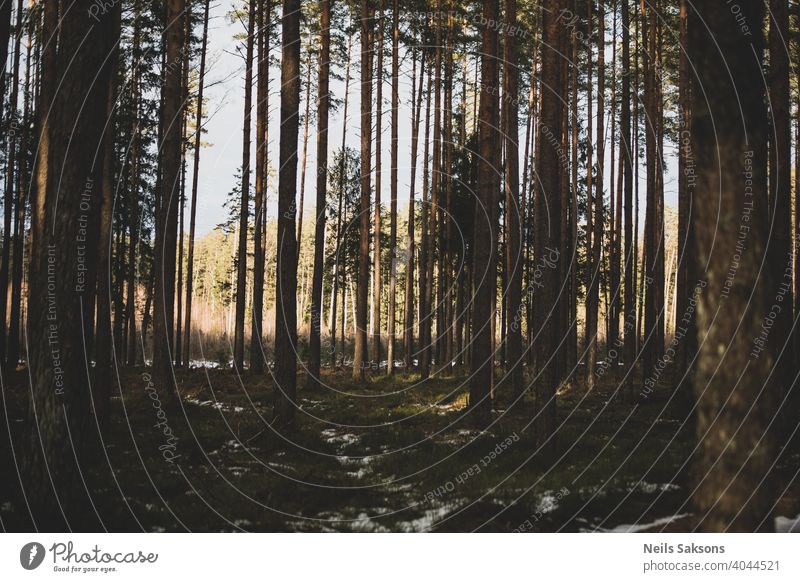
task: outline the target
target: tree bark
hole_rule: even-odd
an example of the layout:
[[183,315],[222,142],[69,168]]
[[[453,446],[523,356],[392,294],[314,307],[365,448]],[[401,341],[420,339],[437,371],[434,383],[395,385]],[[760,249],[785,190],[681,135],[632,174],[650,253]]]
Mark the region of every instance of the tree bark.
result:
[[203,16],[203,29],[200,52],[200,63],[198,75],[198,88],[195,127],[192,184],[189,235],[187,254],[187,269],[185,315],[183,348],[184,352],[183,361],[189,364],[191,356],[191,335],[194,267],[194,248],[196,224],[197,200],[203,120],[204,103],[203,102],[208,35],[209,7],[210,0],[205,0]]
[[[539,382],[536,388],[537,439],[542,443],[548,442],[551,448],[554,443],[557,413],[556,406],[557,366],[554,360],[561,332],[558,328],[558,299],[560,263],[563,259],[559,254],[561,201],[560,194],[559,148],[561,140],[563,110],[559,96],[551,91],[542,90],[541,95],[541,107],[539,135],[537,139],[536,158],[538,185],[534,213],[538,223],[535,232],[535,255],[542,264],[534,305],[534,328],[540,331],[535,343],[537,371]],[[562,68],[557,48],[559,35],[564,33],[560,31],[556,0],[548,0],[543,4],[542,17],[542,64],[541,75],[543,87],[561,87]]]
[[397,236],[398,151],[399,132],[398,127],[399,85],[399,0],[393,0],[392,9],[392,45],[391,118],[391,136],[390,215],[390,229],[389,258],[390,262],[389,285],[389,299],[387,321],[387,374],[391,376],[394,372],[395,349],[397,260],[396,252]]
[[355,337],[352,374],[354,380],[363,381],[365,377],[365,363],[367,356],[367,323],[369,276],[369,239],[370,221],[369,217],[371,189],[372,89],[372,43],[373,15],[371,7],[371,0],[362,0],[361,7],[361,161],[359,216],[360,227],[359,260],[359,270],[357,274]]
[[331,11],[330,0],[322,0],[320,7],[319,40],[320,44],[317,105],[318,111],[316,207],[314,266],[312,286],[310,340],[310,354],[308,370],[309,386],[314,387],[320,384],[321,352],[322,291],[324,268],[324,253],[327,210],[328,116],[330,99],[329,90],[330,50],[330,25]]
[[[79,239],[79,223],[87,204],[91,207],[100,204],[100,190],[96,185],[102,161],[95,154],[103,138],[104,118],[95,114],[106,109],[110,69],[105,58],[116,42],[113,17],[96,21],[87,17],[90,0],[80,0],[64,13],[60,21],[59,48],[54,60],[46,62],[42,75],[53,80],[60,89],[53,97],[52,121],[44,135],[50,147],[47,163],[55,166],[53,173],[59,175],[59,185],[47,180],[48,189],[39,193],[47,227],[39,232],[36,255],[42,258],[44,269],[37,271],[32,261],[29,274],[30,292],[28,298],[32,427],[30,433],[30,445],[22,467],[24,485],[36,529],[54,531],[96,531],[100,525],[86,490],[96,483],[82,481],[97,458],[91,452],[93,441],[90,426],[90,386],[88,374],[90,354],[84,350],[81,309],[94,289],[75,267],[81,255],[86,263],[96,262],[98,249]],[[87,221],[87,240],[95,235],[91,221]],[[49,172],[40,159],[39,172]],[[87,293],[79,292],[86,283]]]
[[475,423],[481,426],[489,421],[492,402],[493,368],[494,355],[492,351],[491,322],[494,316],[491,308],[496,280],[497,227],[492,218],[497,201],[499,186],[497,174],[498,151],[502,142],[498,130],[498,102],[497,98],[498,78],[498,35],[494,23],[499,21],[499,4],[491,0],[484,0],[483,5],[482,47],[479,135],[480,159],[478,167],[478,186],[474,226],[473,271],[475,280],[472,318],[471,365],[469,404]]
[[[522,276],[523,264],[521,250],[521,224],[519,186],[518,107],[519,86],[516,42],[512,35],[507,33],[504,45],[504,70],[505,92],[504,96],[506,133],[505,138],[505,171],[506,247],[507,307],[510,319],[507,325],[507,373],[510,377],[512,392],[516,395],[522,394],[523,388],[522,363],[522,340],[521,336],[522,324]],[[505,0],[506,31],[512,31],[517,29],[517,0]]]
[[276,317],[275,330],[274,423],[278,426],[290,427],[294,425],[296,407],[296,347],[297,343],[296,310],[297,272],[295,226],[297,178],[300,80],[300,0],[284,0],[282,18],[281,109],[277,242]]
[[[773,524],[771,513],[776,499],[770,472],[776,457],[773,423],[779,384],[769,377],[778,353],[768,341],[764,350],[754,356],[754,338],[758,337],[770,305],[771,274],[760,267],[767,254],[768,218],[766,168],[767,119],[763,85],[752,81],[762,76],[760,65],[763,54],[763,3],[742,3],[741,12],[747,23],[754,23],[745,34],[725,3],[695,3],[690,10],[689,33],[690,60],[697,78],[697,91],[691,92],[692,150],[696,156],[697,178],[692,222],[695,227],[698,263],[706,266],[705,281],[696,287],[698,358],[694,384],[699,452],[696,459],[698,484],[693,496],[701,530],[745,532],[772,530]],[[743,225],[747,225],[747,252],[742,252],[735,277],[728,276],[731,259],[737,252]]]
[[163,133],[161,153],[160,199],[156,207],[156,231],[154,251],[155,282],[154,287],[154,348],[153,361],[156,383],[166,402],[174,402],[178,395],[172,368],[173,337],[178,201],[181,149],[181,127],[179,122],[183,105],[182,71],[181,66],[185,49],[184,22],[186,0],[168,0],[166,4],[166,15],[165,38],[166,50],[161,117],[163,122]]
[[255,0],[249,0],[245,65],[244,119],[243,125],[242,170],[241,199],[239,221],[239,237],[237,253],[237,270],[236,303],[234,337],[234,366],[240,374],[244,368],[244,335],[247,274],[247,249],[250,179],[251,114],[252,108],[252,70],[254,47],[254,33],[256,4]]

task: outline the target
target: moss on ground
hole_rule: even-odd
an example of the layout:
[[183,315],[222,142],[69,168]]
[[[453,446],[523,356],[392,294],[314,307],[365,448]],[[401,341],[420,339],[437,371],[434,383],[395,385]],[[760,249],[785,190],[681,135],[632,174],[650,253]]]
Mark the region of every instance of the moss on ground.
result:
[[[123,370],[104,444],[97,454],[96,476],[115,475],[98,494],[108,529],[160,531],[515,531],[564,531],[609,530],[625,524],[645,524],[669,516],[690,514],[691,475],[689,469],[694,443],[692,419],[685,404],[665,386],[644,401],[626,402],[613,392],[616,384],[607,380],[589,395],[577,383],[561,387],[558,398],[559,429],[553,446],[540,446],[535,434],[535,410],[531,394],[516,402],[499,386],[491,426],[477,431],[465,416],[468,388],[464,376],[432,379],[421,383],[414,375],[376,376],[356,386],[348,373],[324,372],[325,387],[308,389],[303,376],[298,377],[300,412],[296,429],[279,435],[269,426],[272,386],[269,376],[241,379],[228,370],[179,370],[182,407],[164,411],[178,439],[175,463],[166,462],[161,450],[165,440],[141,379],[141,370]],[[24,428],[24,396],[9,399],[13,430],[18,438]],[[793,486],[781,507],[785,515],[798,513]],[[1,511],[11,515],[15,504],[7,503]]]

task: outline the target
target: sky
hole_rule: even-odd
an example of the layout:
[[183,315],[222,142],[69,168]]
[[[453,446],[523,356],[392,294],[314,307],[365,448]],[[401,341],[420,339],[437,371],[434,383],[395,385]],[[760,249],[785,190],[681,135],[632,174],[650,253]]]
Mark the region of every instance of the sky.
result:
[[[207,147],[202,148],[198,189],[197,233],[200,237],[225,220],[224,197],[234,188],[236,173],[242,162],[242,131],[244,115],[244,61],[241,35],[246,31],[239,21],[231,23],[226,15],[232,10],[232,0],[223,0],[212,7],[209,25],[209,38],[205,93],[207,97],[204,142]],[[410,176],[411,108],[411,58],[402,49],[399,80],[400,102],[399,112],[398,201],[401,209],[407,207]],[[358,149],[360,125],[359,39],[354,36],[347,122],[347,144]],[[382,154],[383,160],[382,202],[388,206],[391,132],[389,100],[391,96],[390,59],[385,57],[384,61]],[[272,65],[270,72],[269,131],[269,156],[271,171],[276,173],[279,138],[280,69]],[[314,114],[316,91],[312,89],[312,122],[309,127],[304,205],[304,217],[313,216],[315,200],[316,160],[316,131]],[[666,143],[665,202],[667,206],[677,207],[676,151]],[[329,117],[329,158],[341,147],[343,120],[341,104]],[[343,79],[331,79],[330,89],[336,99],[343,100],[345,87],[343,63],[334,62],[331,67]],[[269,185],[268,200],[268,216],[275,217],[277,179],[272,179]],[[643,227],[645,206],[643,198],[646,173],[640,169],[640,227]],[[524,155],[524,111],[520,108],[520,156]],[[605,175],[610,176],[610,143],[606,141]],[[422,145],[420,140],[417,185],[420,193]],[[301,79],[301,115],[305,107],[305,79]],[[271,53],[275,59],[280,54],[280,46],[274,40]],[[252,119],[255,125],[256,90],[254,85]],[[301,122],[298,151],[302,153],[303,127]],[[251,145],[251,160],[255,159],[255,141]],[[606,111],[606,124],[610,116]],[[610,132],[607,125],[606,140]]]

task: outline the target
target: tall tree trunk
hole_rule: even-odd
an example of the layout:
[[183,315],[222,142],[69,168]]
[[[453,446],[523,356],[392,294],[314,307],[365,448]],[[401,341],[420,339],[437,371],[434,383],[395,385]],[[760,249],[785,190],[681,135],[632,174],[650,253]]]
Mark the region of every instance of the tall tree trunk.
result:
[[160,198],[156,207],[156,231],[154,253],[155,282],[154,287],[154,330],[153,334],[154,350],[153,358],[155,378],[167,402],[177,399],[177,390],[171,368],[172,364],[177,226],[178,200],[181,148],[180,120],[183,101],[182,72],[180,67],[185,49],[184,27],[183,20],[187,0],[168,0],[166,4],[165,39],[166,49],[161,117],[163,122],[163,136],[161,141]]
[[184,337],[183,344],[184,353],[183,360],[188,364],[191,357],[191,336],[194,268],[194,249],[199,178],[200,156],[203,120],[203,99],[208,38],[209,6],[211,0],[205,0],[203,16],[203,31],[200,50],[200,63],[198,75],[198,89],[196,110],[194,144],[189,235],[187,254],[187,268]]
[[[95,371],[93,383],[93,399],[96,415],[101,422],[107,422],[111,393],[112,343],[111,332],[111,239],[113,224],[112,214],[115,182],[114,160],[115,154],[114,142],[117,69],[119,53],[119,43],[114,43],[107,65],[109,67],[105,127],[103,142],[103,157],[101,177],[101,190],[99,236],[97,248],[97,290],[95,340]],[[106,17],[113,21],[113,35],[119,37],[121,24],[121,7],[117,3]],[[131,240],[132,247],[135,240],[132,235]]]
[[[693,154],[691,148],[691,111],[690,106],[691,80],[687,50],[688,34],[688,0],[680,0],[680,37],[679,78],[678,82],[680,123],[678,170],[678,261],[676,280],[675,332],[680,332],[683,339],[678,345],[678,352],[676,366],[680,380],[689,375],[688,367],[693,359],[692,355],[696,347],[693,340],[694,334],[694,317],[689,317],[689,321],[684,320],[687,313],[692,287],[695,283],[692,266],[695,260],[692,230],[690,223],[691,210],[693,202],[694,179]],[[691,382],[684,382],[684,391],[687,402],[691,397]]]
[[[538,223],[535,233],[535,255],[540,262],[550,261],[541,267],[542,275],[534,307],[534,328],[540,331],[535,344],[537,369],[539,383],[536,389],[537,439],[544,444],[546,438],[552,448],[554,442],[557,413],[556,405],[557,367],[554,358],[561,335],[558,325],[559,318],[556,309],[558,299],[560,263],[563,259],[557,250],[560,244],[560,221],[548,217],[559,217],[561,204],[560,193],[559,151],[561,139],[563,109],[560,97],[553,92],[542,90],[541,95],[541,119],[536,151],[538,186],[535,201],[534,215]],[[542,61],[541,78],[543,87],[561,87],[561,77],[563,70],[557,48],[559,35],[564,33],[559,26],[559,20],[556,16],[557,1],[548,0],[543,4],[542,17]]]
[[[430,372],[429,362],[426,362],[425,352],[430,342],[430,326],[425,324],[429,316],[427,298],[428,274],[428,264],[431,260],[429,249],[430,245],[429,236],[429,222],[428,217],[430,210],[429,202],[430,196],[430,119],[431,99],[433,83],[433,63],[430,64],[425,95],[425,123],[423,153],[423,186],[420,221],[421,239],[419,258],[418,296],[419,294],[418,310],[419,348],[416,353],[418,357],[420,374],[421,378],[427,378]],[[424,71],[424,61],[430,57],[423,52],[423,73]]]
[[[430,255],[426,261],[426,283],[424,291],[424,310],[421,309],[421,321],[425,338],[422,344],[422,363],[420,373],[422,380],[429,378],[434,352],[435,343],[432,333],[434,313],[434,270],[437,242],[437,221],[441,172],[442,130],[441,116],[442,102],[441,88],[442,82],[441,74],[442,64],[442,37],[441,32],[442,0],[438,0],[434,19],[435,37],[434,60],[433,70],[434,78],[434,106],[431,171],[430,204],[427,227],[430,246]],[[441,320],[437,326],[437,337],[441,329]],[[494,86],[496,92],[497,83]]]
[[373,245],[372,290],[371,317],[371,359],[374,364],[379,365],[381,358],[381,293],[382,289],[381,268],[381,235],[382,229],[381,222],[382,168],[382,123],[384,28],[384,0],[380,0],[377,22],[377,45],[376,86],[376,116],[375,139],[375,200]]
[[258,376],[264,372],[265,360],[262,340],[263,328],[263,306],[266,250],[265,245],[265,221],[268,187],[268,143],[269,121],[269,72],[271,16],[271,0],[258,0],[258,54],[257,77],[256,166],[255,183],[254,252],[252,307],[252,321],[250,351],[250,373]]
[[[333,279],[333,286],[331,304],[332,323],[330,327],[331,349],[331,355],[334,368],[336,367],[336,326],[338,293],[340,281],[344,281],[344,266],[340,255],[341,247],[341,240],[344,235],[342,231],[343,220],[346,210],[343,206],[345,183],[344,179],[346,158],[345,156],[347,129],[347,119],[349,99],[350,73],[352,39],[348,38],[345,78],[345,93],[343,111],[340,169],[340,180],[338,196],[336,236]],[[342,318],[342,352],[344,357],[344,318]],[[341,305],[344,309],[344,299]]]
[[[425,59],[424,52],[420,52],[419,84],[417,89],[416,67],[412,65],[412,120],[410,185],[408,213],[408,221],[406,241],[407,256],[405,290],[404,321],[404,360],[407,374],[413,365],[414,344],[414,283],[415,261],[415,214],[416,210],[415,197],[416,175],[419,131],[422,103],[423,85],[425,74]],[[413,55],[417,55],[416,50]]]
[[637,250],[634,244],[633,223],[633,165],[632,161],[634,144],[631,140],[631,98],[630,15],[629,0],[622,0],[621,14],[622,26],[622,52],[620,140],[620,154],[623,159],[623,190],[625,222],[624,226],[625,248],[624,270],[625,274],[623,310],[624,308],[624,323],[623,327],[626,394],[630,395],[633,384],[633,366],[636,356],[636,288],[635,267]]
[[31,77],[31,49],[33,41],[35,20],[32,15],[28,17],[27,28],[26,61],[25,83],[23,90],[23,104],[22,129],[20,133],[20,145],[19,166],[17,174],[17,192],[15,202],[13,249],[12,290],[8,340],[7,361],[9,370],[15,370],[20,358],[20,341],[21,313],[25,236],[25,230],[27,198],[30,187],[30,174],[28,164],[28,152],[30,117]]
[[[182,119],[180,197],[178,243],[177,308],[175,338],[175,351],[174,355],[175,365],[179,367],[183,365],[183,349],[182,345],[183,337],[182,328],[184,289],[183,277],[184,271],[184,246],[185,222],[187,153],[188,143],[188,111],[184,109]],[[183,89],[188,93],[190,57],[192,34],[192,22],[191,5],[187,5],[187,9],[185,17],[185,31],[186,45],[183,61]]]
[[654,369],[663,350],[664,324],[663,298],[664,250],[662,171],[661,160],[662,151],[659,147],[661,122],[659,62],[657,51],[657,28],[659,16],[653,4],[646,5],[642,2],[642,15],[645,20],[642,26],[643,44],[648,49],[644,51],[645,67],[646,146],[647,180],[647,206],[645,222],[645,269],[644,273],[645,301],[645,334],[643,351],[644,393],[649,393],[654,387]]
[[4,209],[2,253],[0,260],[0,362],[5,363],[7,350],[8,298],[8,288],[10,280],[13,210],[14,202],[14,188],[16,183],[17,160],[19,147],[18,142],[21,128],[17,110],[18,104],[22,30],[23,26],[23,0],[18,0],[16,11],[16,20],[14,41],[9,119],[8,125],[11,129],[6,137],[7,143],[6,168],[6,179],[3,205]]
[[[788,4],[787,0],[770,0],[769,37],[769,61],[768,92],[772,128],[769,141],[769,206],[772,216],[768,249],[768,260],[773,280],[773,289],[767,292],[770,300],[782,302],[781,309],[790,316],[776,318],[769,339],[778,354],[774,378],[776,386],[788,393],[793,391],[793,377],[798,372],[794,363],[791,331],[794,308],[792,261],[797,245],[793,243],[791,208],[791,161],[789,63],[788,45],[789,41],[789,25]],[[793,413],[782,412],[782,423],[787,427],[786,436],[792,434],[792,429],[796,424]],[[792,393],[788,407],[794,409],[797,404],[797,397]]]
[[277,242],[277,271],[275,311],[276,315],[275,331],[274,420],[278,426],[293,426],[296,408],[296,349],[297,345],[296,308],[297,274],[295,224],[297,179],[300,81],[300,0],[284,0],[282,18],[281,107]]
[[[521,315],[522,283],[521,224],[519,187],[518,108],[518,62],[515,39],[507,32],[504,44],[504,75],[505,86],[504,97],[506,134],[505,139],[505,172],[506,246],[505,267],[508,285],[507,296],[507,310],[511,318],[507,325],[507,349],[508,373],[510,377],[513,394],[520,395],[523,389],[522,362]],[[517,0],[505,0],[506,31],[513,31],[517,26]]]
[[498,130],[498,101],[497,97],[498,77],[498,35],[494,23],[499,21],[499,4],[491,0],[484,0],[483,7],[482,46],[479,136],[480,160],[478,166],[478,186],[474,225],[473,270],[475,281],[472,321],[471,366],[469,403],[476,424],[483,425],[488,421],[492,404],[493,364],[491,321],[494,316],[491,308],[495,287],[495,273],[498,229],[492,218],[497,201],[499,187],[497,172],[498,151],[502,142]]
[[[768,342],[765,350],[753,358],[754,338],[758,338],[770,307],[771,274],[760,267],[767,254],[768,218],[766,168],[767,119],[763,86],[752,81],[761,77],[763,4],[756,2],[742,4],[741,11],[747,23],[760,23],[744,34],[725,3],[695,3],[690,10],[689,34],[690,60],[696,75],[698,90],[691,95],[692,126],[692,151],[696,156],[697,180],[692,220],[695,230],[698,264],[706,266],[704,285],[698,285],[697,312],[698,363],[693,383],[697,406],[697,430],[700,446],[696,460],[699,483],[693,494],[702,530],[746,532],[772,530],[773,522],[771,515],[776,499],[770,472],[775,460],[773,417],[780,384],[769,377],[777,357],[777,347]],[[728,278],[731,257],[736,255],[743,215],[749,216],[748,252],[742,253],[735,278]]]
[[371,187],[372,91],[372,39],[373,13],[371,8],[372,0],[362,0],[361,5],[361,163],[359,214],[360,229],[359,256],[359,268],[357,276],[355,336],[353,366],[352,372],[354,380],[365,380],[365,363],[367,356],[367,321],[369,278],[369,238],[370,222],[369,218]]
[[252,87],[252,70],[254,47],[254,33],[256,4],[256,0],[249,0],[246,48],[245,73],[244,116],[243,130],[241,199],[239,221],[239,237],[237,253],[237,268],[236,301],[234,336],[234,366],[240,374],[244,368],[244,335],[247,274],[247,243],[250,187],[250,157],[251,135]]
[[311,51],[309,50],[307,55],[306,68],[306,80],[305,103],[302,155],[300,162],[301,167],[300,174],[300,188],[298,208],[297,233],[297,246],[298,262],[302,243],[302,234],[305,188],[305,183],[307,163],[307,156],[310,114],[311,74]]
[[396,255],[397,233],[397,204],[398,182],[398,143],[399,137],[398,118],[399,96],[399,0],[393,0],[392,9],[392,30],[391,129],[391,153],[390,198],[390,228],[389,257],[390,264],[389,283],[389,297],[387,321],[387,374],[392,375],[394,371],[395,348],[397,259]]
[[594,212],[593,222],[591,272],[591,279],[587,299],[587,389],[592,390],[595,386],[595,372],[599,342],[598,333],[599,291],[601,275],[601,253],[603,241],[603,215],[604,155],[604,122],[605,60],[604,50],[605,42],[605,13],[604,0],[599,0],[597,18],[597,100],[596,131],[596,168],[595,193],[593,199],[593,207],[589,205],[587,212]]
[[[100,189],[95,186],[101,162],[95,154],[103,138],[104,117],[95,114],[106,109],[110,69],[105,59],[115,42],[114,19],[107,18],[97,22],[86,16],[91,1],[83,0],[73,4],[60,20],[59,48],[53,61],[47,61],[42,73],[61,87],[53,97],[53,117],[45,135],[51,148],[48,162],[56,166],[52,171],[59,176],[59,185],[47,180],[48,189],[38,194],[45,210],[46,228],[39,233],[37,254],[47,266],[40,271],[32,261],[29,274],[30,292],[28,297],[31,395],[33,416],[28,452],[22,469],[32,517],[37,528],[52,531],[95,531],[99,526],[87,489],[94,485],[90,470],[97,457],[91,453],[90,413],[89,354],[83,348],[81,307],[95,287],[87,284],[87,293],[75,293],[82,276],[75,267],[80,252],[88,264],[97,261],[97,248],[79,240],[76,234],[84,203],[93,206],[100,204]],[[40,160],[39,172],[48,172]],[[87,231],[94,227],[89,220]],[[88,239],[97,233],[87,232]]]
[[322,0],[320,5],[319,40],[320,47],[319,62],[317,112],[318,111],[316,207],[314,266],[312,289],[310,339],[309,337],[310,353],[308,369],[309,386],[314,387],[320,384],[321,353],[321,328],[323,308],[322,301],[326,220],[327,214],[328,114],[330,101],[329,90],[330,55],[330,25],[331,11],[330,0]]

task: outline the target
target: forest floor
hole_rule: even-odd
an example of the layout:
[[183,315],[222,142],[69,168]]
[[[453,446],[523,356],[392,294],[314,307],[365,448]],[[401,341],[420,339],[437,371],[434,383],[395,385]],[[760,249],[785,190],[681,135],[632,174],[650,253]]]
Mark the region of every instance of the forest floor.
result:
[[[695,438],[689,407],[666,387],[632,404],[612,394],[617,384],[608,378],[588,395],[580,383],[563,385],[558,394],[558,431],[553,446],[537,447],[533,422],[533,398],[529,395],[511,406],[508,391],[499,386],[491,426],[485,431],[472,430],[464,417],[468,388],[464,376],[419,381],[414,375],[378,376],[355,388],[349,372],[324,372],[325,387],[306,389],[304,376],[298,378],[300,410],[297,429],[278,435],[269,426],[273,390],[269,376],[241,379],[230,370],[186,369],[177,371],[182,400],[181,408],[163,409],[162,417],[147,388],[149,376],[144,369],[120,370],[123,399],[116,387],[111,417],[95,470],[115,476],[108,490],[98,491],[97,499],[113,500],[102,512],[109,530],[156,531],[634,531],[691,528],[691,462]],[[800,466],[796,456],[783,461],[775,477],[782,496],[775,514],[793,518],[800,510],[800,492],[790,468]],[[17,389],[6,391],[12,434],[17,442],[24,429],[25,373],[18,373]],[[0,511],[7,528],[10,524],[15,502],[4,502]],[[167,423],[180,438],[173,448],[168,446],[163,428]],[[9,467],[6,450],[1,466]]]

